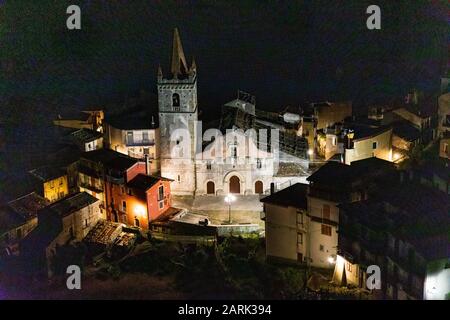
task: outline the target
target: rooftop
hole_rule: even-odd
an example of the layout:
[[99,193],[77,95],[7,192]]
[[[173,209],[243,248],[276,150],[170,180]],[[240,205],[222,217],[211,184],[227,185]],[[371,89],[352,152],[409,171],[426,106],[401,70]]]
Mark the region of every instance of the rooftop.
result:
[[26,223],[26,219],[19,214],[17,213],[11,208],[7,206],[3,206],[5,207],[0,207],[0,235]]
[[27,219],[31,218],[35,216],[39,210],[49,205],[49,201],[36,193],[34,192],[31,193],[16,199],[9,202],[8,205],[11,209],[22,217],[22,218]]
[[390,187],[388,191],[369,200],[350,203],[340,204],[339,207],[344,210],[346,215],[351,216],[362,224],[375,231],[388,232],[394,236],[405,240],[413,244],[416,248],[425,258],[434,259],[448,257],[450,253],[450,241],[448,237],[448,227],[450,223],[450,200],[447,194],[432,188],[418,184],[408,183],[403,183]]
[[307,210],[307,192],[308,184],[297,183],[293,185],[275,193],[266,197],[260,200],[264,203],[269,203],[284,206],[291,206]]
[[160,181],[173,181],[167,178],[151,176],[143,174],[138,174],[137,176],[130,180],[127,184],[128,187],[145,191],[149,189]]
[[113,243],[115,239],[119,236],[122,231],[122,224],[104,220],[100,220],[89,232],[83,240],[87,242],[101,244],[105,245]]
[[355,141],[372,137],[379,135],[391,129],[391,127],[389,126],[379,126],[381,127],[372,126],[360,123],[348,123],[350,124],[345,124],[345,126],[344,127],[354,132],[354,136],[353,141]]
[[334,161],[329,161],[307,178],[307,181],[315,183],[327,184],[328,183],[337,185],[348,184],[365,177],[368,173],[372,174],[381,171],[395,171],[395,165],[391,162],[374,157],[370,158],[364,159],[352,162],[351,165],[347,165]]
[[407,141],[415,141],[419,139],[420,139],[421,135],[420,131],[409,122],[407,121],[401,121],[393,124],[393,134]]
[[102,137],[103,136],[101,132],[91,130],[83,128],[83,129],[78,130],[73,132],[69,135],[72,140],[77,143],[85,143],[93,141],[98,139]]
[[119,171],[123,171],[128,169],[132,166],[138,162],[138,160],[132,158],[126,155],[112,150],[106,149],[99,149],[92,151],[88,152],[84,152],[81,156],[83,158],[94,162],[103,164],[106,168],[114,169]]
[[50,181],[63,176],[67,174],[66,173],[62,168],[49,166],[42,166],[44,167],[37,168],[30,171],[29,172],[35,177],[44,182]]
[[82,209],[100,200],[92,196],[85,192],[82,192],[65,198],[56,202],[48,207],[49,210],[57,214],[61,217],[63,217]]

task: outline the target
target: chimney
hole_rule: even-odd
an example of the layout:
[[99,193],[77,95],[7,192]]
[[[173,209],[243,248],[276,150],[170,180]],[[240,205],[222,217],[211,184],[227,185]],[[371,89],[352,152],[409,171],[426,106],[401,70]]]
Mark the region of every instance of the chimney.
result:
[[150,162],[147,154],[145,154],[145,170],[147,175],[151,175],[150,172]]

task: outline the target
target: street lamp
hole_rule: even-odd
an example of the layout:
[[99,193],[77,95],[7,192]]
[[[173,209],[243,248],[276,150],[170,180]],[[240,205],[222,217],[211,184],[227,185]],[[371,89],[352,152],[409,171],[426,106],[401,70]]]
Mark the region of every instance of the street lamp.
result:
[[334,255],[332,255],[327,258],[329,259],[327,259],[330,264],[334,264],[336,263],[336,259],[335,259]]
[[235,201],[236,199],[236,198],[233,194],[229,194],[225,197],[224,201],[225,199],[225,201],[228,205],[229,220],[229,224],[231,224],[232,220],[231,222],[231,203]]

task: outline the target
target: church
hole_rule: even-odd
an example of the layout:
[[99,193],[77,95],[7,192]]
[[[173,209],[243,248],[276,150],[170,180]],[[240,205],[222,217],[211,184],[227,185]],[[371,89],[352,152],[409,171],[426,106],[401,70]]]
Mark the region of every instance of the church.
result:
[[[161,176],[172,179],[172,193],[176,195],[222,195],[230,193],[243,195],[260,194],[268,194],[273,191],[305,179],[309,161],[284,154],[278,147],[278,130],[270,126],[262,129],[255,125],[255,99],[244,95],[224,105],[219,128],[203,130],[203,124],[198,118],[197,81],[198,77],[195,60],[188,66],[178,30],[174,29],[170,75],[164,75],[160,65],[157,80],[160,153]],[[287,163],[292,167],[293,162],[298,169],[286,174],[282,174],[282,168]],[[231,114],[231,121],[227,121]]]

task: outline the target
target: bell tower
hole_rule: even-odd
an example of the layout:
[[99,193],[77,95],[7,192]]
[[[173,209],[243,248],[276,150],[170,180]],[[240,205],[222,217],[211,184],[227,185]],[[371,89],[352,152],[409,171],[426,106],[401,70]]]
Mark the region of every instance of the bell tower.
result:
[[194,195],[196,188],[195,161],[196,147],[196,142],[197,103],[197,72],[194,58],[190,67],[188,67],[182,45],[178,29],[175,28],[173,36],[171,67],[169,76],[165,77],[161,67],[158,68],[158,77],[157,81],[159,116],[160,134],[161,140],[161,175],[174,180],[171,189],[174,194],[185,195]]

